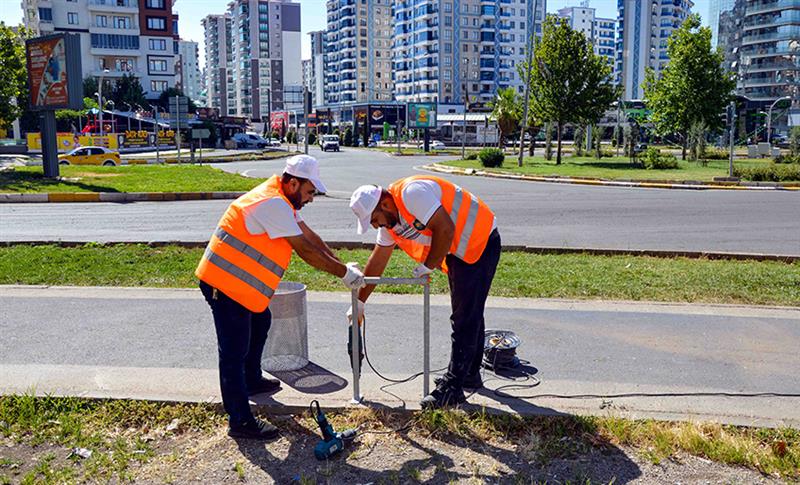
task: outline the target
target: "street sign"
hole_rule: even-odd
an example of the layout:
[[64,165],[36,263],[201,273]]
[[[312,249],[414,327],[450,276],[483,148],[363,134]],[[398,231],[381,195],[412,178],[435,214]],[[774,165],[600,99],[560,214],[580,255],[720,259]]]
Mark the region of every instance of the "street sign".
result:
[[436,103],[408,103],[408,128],[436,128],[437,124],[436,107]]
[[191,135],[193,139],[206,139],[210,138],[210,130],[208,129],[192,129],[191,131]]

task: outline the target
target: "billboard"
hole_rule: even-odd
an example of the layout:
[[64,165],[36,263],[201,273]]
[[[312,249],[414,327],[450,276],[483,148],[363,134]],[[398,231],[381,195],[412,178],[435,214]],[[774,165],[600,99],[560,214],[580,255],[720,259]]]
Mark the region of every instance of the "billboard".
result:
[[[116,134],[98,135],[77,134],[67,133],[57,133],[57,150],[60,152],[68,152],[76,148],[84,146],[102,146],[111,149],[119,149],[119,141]],[[41,133],[27,133],[27,145],[29,151],[42,151]]]
[[408,103],[408,128],[436,128],[437,124],[436,115],[436,103]]
[[26,47],[28,82],[30,97],[29,101],[31,110],[83,109],[80,49],[80,42],[78,34],[57,34],[26,40]]

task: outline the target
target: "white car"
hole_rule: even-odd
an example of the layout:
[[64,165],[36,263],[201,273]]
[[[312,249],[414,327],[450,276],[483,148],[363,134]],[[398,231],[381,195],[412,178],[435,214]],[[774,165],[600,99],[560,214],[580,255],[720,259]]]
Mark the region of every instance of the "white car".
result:
[[271,146],[280,146],[280,141],[272,139],[266,139],[259,135],[254,133],[238,133],[233,136],[233,140],[237,143],[237,148],[265,148]]
[[338,152],[340,151],[339,137],[336,135],[332,135],[326,134],[321,137],[320,141],[320,145],[323,152],[330,150]]
[[[429,148],[432,150],[443,150],[447,148],[445,144],[442,142],[438,140],[433,140],[429,142]],[[424,149],[424,143],[420,143],[418,147],[420,149]]]

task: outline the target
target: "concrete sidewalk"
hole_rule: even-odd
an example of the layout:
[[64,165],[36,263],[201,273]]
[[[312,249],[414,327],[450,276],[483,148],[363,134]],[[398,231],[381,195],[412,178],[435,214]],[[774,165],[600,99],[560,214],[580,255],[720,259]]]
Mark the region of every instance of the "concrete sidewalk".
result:
[[[511,383],[486,373],[487,389],[469,397],[470,404],[495,410],[532,414],[573,413],[641,418],[710,420],[743,425],[800,427],[800,383],[795,374],[800,365],[800,308],[490,298],[487,307],[487,327],[513,330],[524,341],[518,355],[530,363],[524,368],[531,376],[522,386],[541,380],[539,387],[503,391],[518,398],[501,397],[492,390]],[[183,289],[63,288],[1,286],[0,291],[0,376],[0,392],[46,394],[190,401],[218,401],[215,343],[210,313],[198,291]],[[328,407],[349,406],[352,394],[344,314],[349,304],[349,293],[308,293],[309,347],[313,364],[297,372],[277,373],[284,382],[283,390],[272,396],[258,396],[255,402],[271,408],[306,410],[311,398]],[[367,348],[373,364],[389,378],[403,378],[422,369],[421,295],[374,294],[367,306]],[[422,377],[401,385],[388,386],[369,369],[364,370],[360,387],[366,404],[416,410],[422,391]],[[445,367],[449,356],[449,296],[432,297],[431,368]],[[612,398],[610,394],[636,394]]]

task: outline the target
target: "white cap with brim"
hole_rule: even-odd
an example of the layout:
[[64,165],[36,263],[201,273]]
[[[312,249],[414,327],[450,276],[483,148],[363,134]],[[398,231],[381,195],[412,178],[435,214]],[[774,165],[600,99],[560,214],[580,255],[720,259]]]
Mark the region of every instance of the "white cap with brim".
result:
[[383,190],[380,186],[372,185],[364,185],[357,188],[353,193],[350,200],[350,206],[358,220],[357,234],[364,234],[371,225],[371,219],[372,213],[378,205]]
[[314,185],[316,191],[323,194],[328,191],[320,179],[319,167],[319,163],[314,157],[306,155],[296,155],[287,160],[283,173],[292,175],[296,177],[307,179]]

